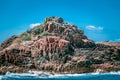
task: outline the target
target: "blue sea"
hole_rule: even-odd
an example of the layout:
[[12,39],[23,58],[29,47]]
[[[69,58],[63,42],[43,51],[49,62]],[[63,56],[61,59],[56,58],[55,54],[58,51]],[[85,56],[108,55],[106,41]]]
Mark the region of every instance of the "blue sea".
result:
[[116,72],[104,73],[94,73],[80,74],[52,74],[43,72],[39,72],[38,74],[38,72],[32,73],[20,73],[22,74],[18,73],[12,73],[8,72],[8,73],[5,74],[7,75],[2,75],[0,76],[0,80],[120,80],[120,72]]

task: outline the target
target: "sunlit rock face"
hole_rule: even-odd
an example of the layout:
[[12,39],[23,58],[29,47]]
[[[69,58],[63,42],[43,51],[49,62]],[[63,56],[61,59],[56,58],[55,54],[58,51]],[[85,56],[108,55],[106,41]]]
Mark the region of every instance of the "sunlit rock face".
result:
[[[102,43],[96,43],[92,40],[88,39],[87,37],[82,30],[78,29],[77,26],[74,25],[69,23],[64,22],[64,19],[60,17],[47,17],[44,21],[44,23],[40,25],[36,26],[29,30],[17,36],[13,36],[8,39],[1,44],[0,49],[0,65],[1,67],[0,72],[3,70],[4,73],[7,69],[5,70],[2,69],[4,65],[5,66],[9,66],[16,67],[14,71],[12,67],[10,71],[23,72],[30,69],[45,70],[49,71],[62,72],[66,72],[70,73],[75,72],[92,72],[99,68],[102,69],[104,70],[102,71],[107,71],[117,69],[119,69],[120,67],[119,62],[120,64],[120,59],[119,54],[120,56],[120,50],[119,43],[110,45],[111,43],[106,42]],[[110,65],[110,67],[107,67],[107,65]],[[20,70],[24,70],[25,71],[18,71]]]

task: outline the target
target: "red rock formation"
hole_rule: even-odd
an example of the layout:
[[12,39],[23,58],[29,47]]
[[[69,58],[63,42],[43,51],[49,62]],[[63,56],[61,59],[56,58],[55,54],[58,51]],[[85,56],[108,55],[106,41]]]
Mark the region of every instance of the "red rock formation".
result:
[[3,42],[0,46],[1,50],[2,50],[7,47],[11,45],[13,41],[18,37],[14,35],[15,36],[12,36],[8,39]]
[[[78,72],[76,71],[83,72],[88,72],[95,71],[97,67],[98,68],[101,68],[106,70],[110,68],[116,69],[118,70],[120,66],[120,51],[118,43],[117,44],[105,43],[97,43],[97,44],[93,41],[87,38],[87,36],[85,36],[83,31],[78,29],[77,26],[68,23],[64,23],[64,21],[62,18],[58,17],[59,18],[53,17],[48,17],[50,18],[46,18],[45,22],[41,26],[37,26],[32,29],[31,30],[26,32],[29,35],[24,35],[25,39],[27,37],[29,37],[28,41],[24,41],[26,40],[20,38],[20,37],[13,36],[7,40],[2,43],[0,53],[0,66],[22,66],[22,67],[31,69],[32,68],[43,70],[54,71],[63,72],[67,71],[68,72]],[[106,67],[109,66],[111,67]]]
[[69,45],[69,41],[68,41],[64,39],[62,39],[58,36],[47,36],[49,37],[44,37],[43,40],[39,40],[35,42],[33,46],[37,49],[35,50],[33,50],[32,55],[34,56],[38,54],[39,53],[40,53],[44,56],[47,54],[52,55],[50,54],[58,53],[62,53],[66,50],[67,50]]

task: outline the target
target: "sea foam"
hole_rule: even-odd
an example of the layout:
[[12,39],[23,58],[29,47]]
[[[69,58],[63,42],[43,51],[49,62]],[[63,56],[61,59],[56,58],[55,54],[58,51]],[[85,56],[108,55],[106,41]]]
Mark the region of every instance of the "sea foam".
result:
[[9,78],[7,77],[12,78],[14,77],[18,79],[22,77],[28,78],[32,77],[30,78],[64,78],[75,77],[79,77],[82,76],[80,77],[89,76],[102,75],[109,75],[109,74],[113,75],[111,74],[116,75],[120,75],[120,71],[116,72],[100,73],[96,72],[97,73],[90,73],[76,74],[78,73],[72,74],[64,74],[52,73],[40,71],[28,71],[28,73],[14,73],[8,72],[4,75],[2,75],[0,76],[0,80],[2,80],[4,78]]

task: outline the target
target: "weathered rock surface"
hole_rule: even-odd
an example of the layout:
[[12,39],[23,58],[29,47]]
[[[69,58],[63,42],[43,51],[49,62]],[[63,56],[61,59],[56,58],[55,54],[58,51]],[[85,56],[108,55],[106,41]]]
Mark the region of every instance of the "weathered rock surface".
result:
[[14,35],[12,36],[1,44],[0,46],[0,50],[2,50],[7,47],[11,45],[13,41],[18,37]]
[[77,26],[67,23],[65,23],[63,19],[59,17],[48,17],[47,19],[46,17],[44,24],[42,24],[38,26],[36,26],[30,30],[27,31],[18,36],[13,36],[7,40],[2,43],[0,47],[1,48],[0,53],[0,73],[2,74],[8,71],[15,72],[24,72],[29,70],[32,69],[55,72],[64,72],[73,73],[77,72],[78,73],[89,72],[93,72],[97,70],[98,69],[102,69],[104,73],[105,71],[118,70],[120,69],[120,43],[114,43],[106,42],[96,43],[85,36],[83,31],[78,29]]

